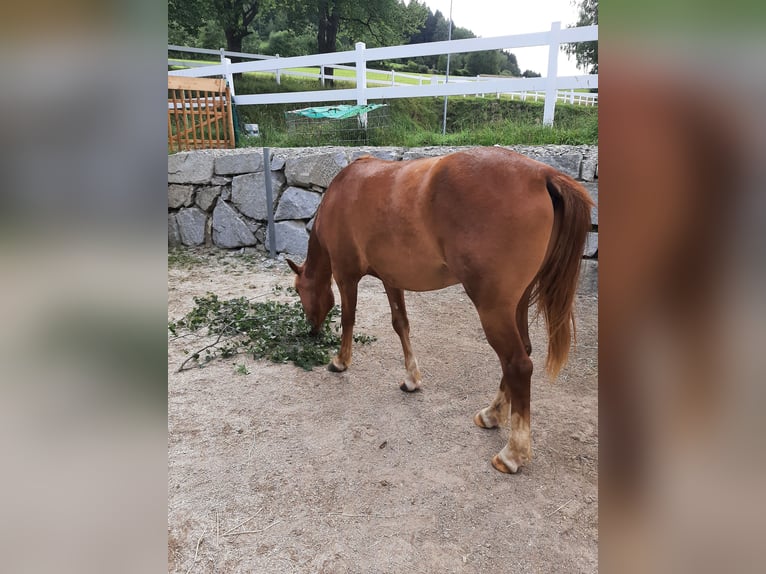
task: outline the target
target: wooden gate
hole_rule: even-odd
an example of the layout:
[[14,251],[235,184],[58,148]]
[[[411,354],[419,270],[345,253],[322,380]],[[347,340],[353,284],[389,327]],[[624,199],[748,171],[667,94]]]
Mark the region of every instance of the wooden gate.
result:
[[196,149],[229,148],[235,147],[230,91],[225,79],[190,78],[175,76],[168,76],[168,143],[169,153]]

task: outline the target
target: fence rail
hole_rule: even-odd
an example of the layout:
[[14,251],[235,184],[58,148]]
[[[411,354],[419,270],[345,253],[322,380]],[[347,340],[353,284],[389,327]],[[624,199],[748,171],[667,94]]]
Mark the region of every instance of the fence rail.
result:
[[[292,68],[319,67],[321,73],[323,66],[355,70],[354,88],[314,91],[262,94],[232,95],[236,105],[261,105],[266,104],[353,101],[363,106],[370,100],[439,96],[495,94],[544,94],[543,124],[550,125],[554,122],[555,103],[561,99],[560,90],[568,90],[569,102],[575,102],[574,90],[598,87],[598,75],[589,74],[559,77],[557,72],[560,44],[598,40],[598,25],[563,29],[560,22],[553,22],[549,31],[485,38],[476,38],[367,49],[364,43],[357,43],[354,50],[340,52],[283,58],[275,57],[267,59],[257,55],[248,55],[258,60],[232,63],[227,56],[248,57],[244,54],[210,50],[220,56],[220,64],[171,71],[168,75],[190,77],[225,76],[233,90],[233,74],[248,72],[271,72],[276,74],[278,82],[281,74]],[[372,80],[367,78],[368,72],[388,73],[367,68],[367,62],[437,55],[530,47],[547,46],[549,58],[546,76],[535,78],[484,78],[468,81],[464,78],[452,78],[442,81],[434,75],[428,83],[414,85],[395,82],[397,73],[391,72],[392,81]],[[598,96],[588,98],[584,93],[576,98],[596,106]],[[346,66],[347,62],[354,62],[354,66]]]

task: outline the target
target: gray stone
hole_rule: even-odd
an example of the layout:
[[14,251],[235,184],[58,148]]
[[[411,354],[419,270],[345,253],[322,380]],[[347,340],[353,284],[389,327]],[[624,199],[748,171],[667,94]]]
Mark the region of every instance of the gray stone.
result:
[[579,153],[570,153],[559,155],[552,155],[544,154],[533,158],[554,168],[576,179],[580,178],[580,169],[583,156]]
[[243,220],[250,231],[257,237],[257,233],[260,228],[263,227],[263,224],[256,221],[248,218],[242,217]]
[[181,245],[181,237],[179,227],[175,213],[168,213],[168,247],[177,247]]
[[216,158],[215,163],[215,174],[222,175],[232,175],[256,172],[262,170],[263,166],[262,152],[250,152],[224,155]]
[[215,155],[205,150],[191,152],[182,152],[168,156],[168,183],[204,184],[209,183],[213,175]]
[[349,164],[345,151],[336,152],[302,157],[292,157],[287,160],[285,168],[285,175],[288,185],[303,187],[309,187],[313,185],[326,189],[332,180],[342,168]]
[[583,182],[582,185],[586,189],[596,205],[591,209],[591,221],[594,226],[598,226],[598,182]]
[[580,275],[578,285],[578,293],[582,295],[594,296],[598,296],[598,261],[584,259],[581,263]]
[[231,197],[231,185],[227,185],[222,187],[221,198],[222,200],[226,201],[230,201]]
[[304,190],[296,187],[289,187],[283,193],[279,202],[275,215],[275,220],[286,220],[309,219],[313,217],[322,199],[322,195],[318,193]]
[[279,171],[283,169],[286,163],[286,158],[282,156],[272,155],[270,161],[270,169],[273,171]]
[[[280,253],[284,253],[303,258],[307,256],[308,240],[309,234],[306,230],[305,225],[299,221],[281,221],[275,223],[276,251]],[[267,250],[270,240],[270,234],[267,229],[266,238],[266,246]]]
[[212,235],[213,243],[219,247],[232,248],[255,245],[256,239],[253,233],[239,215],[229,204],[224,201],[218,201],[213,211],[212,224]]
[[396,161],[401,160],[404,152],[403,148],[393,148],[361,147],[363,148],[357,148],[351,152],[350,158],[352,162],[361,157],[370,156],[385,160],[389,160]]
[[[242,214],[253,219],[262,220],[267,220],[267,208],[265,182],[265,177],[263,172],[259,173],[247,174],[234,177],[232,182],[231,197],[232,202]],[[273,198],[276,199],[281,185],[278,177],[275,176],[274,172],[270,172],[272,177]]]
[[194,201],[194,188],[190,185],[169,184],[168,187],[168,207],[174,209],[186,206],[187,207],[191,206]]
[[265,226],[261,226],[254,234],[255,234],[256,240],[258,244],[265,247],[266,241],[266,228]]
[[216,186],[224,186],[230,184],[232,180],[232,177],[221,176],[219,175],[214,175],[210,181],[211,185]]
[[581,169],[580,179],[586,181],[591,182],[595,180],[597,176],[598,163],[598,159],[597,155],[585,157],[582,162]]
[[198,190],[196,195],[195,202],[202,210],[209,212],[212,208],[217,197],[221,195],[221,186],[206,187],[207,186]]
[[274,189],[274,195],[276,199],[278,190],[285,186],[286,180],[285,174],[281,171],[271,171],[272,180]]
[[597,257],[598,253],[598,232],[589,232],[586,238],[586,242],[583,255],[586,257]]
[[310,221],[306,224],[306,230],[310,232],[313,228],[315,221],[316,217],[312,217]]
[[181,241],[184,245],[191,246],[203,245],[205,241],[205,225],[207,217],[206,213],[196,207],[182,208],[176,215],[180,234]]

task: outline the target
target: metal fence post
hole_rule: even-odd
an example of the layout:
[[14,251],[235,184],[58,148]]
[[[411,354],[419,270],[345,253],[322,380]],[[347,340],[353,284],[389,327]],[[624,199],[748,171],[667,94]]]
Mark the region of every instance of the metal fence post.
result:
[[547,72],[543,122],[544,125],[552,126],[554,118],[555,106],[557,98],[557,91],[556,87],[557,81],[557,68],[559,48],[559,33],[561,29],[561,22],[552,22],[551,27],[549,41],[548,67]]
[[270,164],[271,166],[270,155],[270,149],[264,146],[263,151],[266,196],[269,244],[269,252],[272,259],[276,258],[276,244],[275,229],[273,207],[273,193]]

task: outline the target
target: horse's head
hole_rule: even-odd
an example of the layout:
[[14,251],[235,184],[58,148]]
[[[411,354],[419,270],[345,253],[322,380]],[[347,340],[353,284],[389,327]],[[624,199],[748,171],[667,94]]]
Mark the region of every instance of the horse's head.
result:
[[299,295],[306,316],[312,328],[310,333],[317,334],[323,323],[334,304],[334,297],[331,286],[331,281],[323,282],[319,281],[313,276],[308,276],[305,271],[305,265],[298,265],[287,258],[287,263],[296,274],[295,283],[295,288]]

